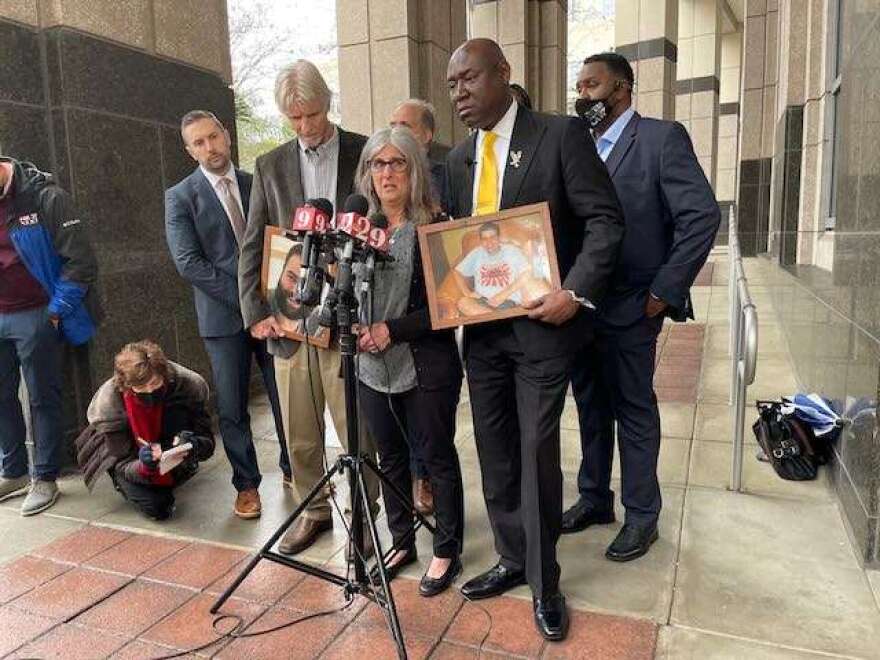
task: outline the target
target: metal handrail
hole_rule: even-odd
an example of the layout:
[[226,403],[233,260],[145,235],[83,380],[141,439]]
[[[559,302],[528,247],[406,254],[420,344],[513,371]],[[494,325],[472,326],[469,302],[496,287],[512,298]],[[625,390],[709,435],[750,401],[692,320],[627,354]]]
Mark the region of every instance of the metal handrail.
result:
[[744,271],[738,237],[738,230],[734,207],[731,205],[729,217],[729,238],[728,242],[729,272],[728,288],[730,309],[730,324],[729,353],[731,357],[730,401],[734,407],[733,430],[733,453],[731,465],[730,489],[738,492],[742,491],[742,470],[743,466],[745,411],[748,387],[754,382],[757,363],[758,335],[758,317],[756,309],[749,292],[748,281]]

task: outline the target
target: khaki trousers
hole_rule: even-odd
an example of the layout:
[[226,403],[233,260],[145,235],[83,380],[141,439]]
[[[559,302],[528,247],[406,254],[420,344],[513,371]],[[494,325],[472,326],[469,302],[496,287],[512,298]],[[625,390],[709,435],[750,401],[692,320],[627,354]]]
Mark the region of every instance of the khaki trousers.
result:
[[[338,349],[322,349],[302,344],[290,359],[275,358],[275,375],[284,427],[286,431],[293,479],[293,489],[297,503],[302,501],[325,473],[323,432],[325,402],[329,409],[336,432],[344,448],[348,451],[344,389],[344,380],[341,376],[341,356]],[[325,520],[332,516],[328,487],[314,499],[303,514],[310,519]],[[379,485],[372,472],[366,471],[365,476],[368,495],[373,511],[378,511]],[[367,432],[362,420],[360,426],[360,451],[376,461],[375,445]],[[346,511],[350,505],[347,497],[338,504]],[[332,456],[327,459],[332,466]]]

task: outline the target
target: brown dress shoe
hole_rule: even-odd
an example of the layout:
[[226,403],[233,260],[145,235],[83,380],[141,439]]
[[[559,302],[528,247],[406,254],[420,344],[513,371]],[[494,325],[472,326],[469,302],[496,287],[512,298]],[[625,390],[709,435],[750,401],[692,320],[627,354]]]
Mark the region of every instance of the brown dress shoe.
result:
[[283,554],[296,554],[310,547],[316,540],[321,533],[332,529],[333,525],[332,519],[320,520],[315,520],[304,517],[300,517],[295,523],[293,527],[286,532],[278,546],[278,551]]
[[245,519],[251,519],[260,517],[261,513],[261,502],[259,494],[257,490],[252,488],[244,490],[238,493],[234,507],[234,512],[236,516]]
[[434,514],[434,506],[432,486],[429,479],[416,479],[413,484],[413,489],[414,505],[417,511],[424,516],[429,516]]

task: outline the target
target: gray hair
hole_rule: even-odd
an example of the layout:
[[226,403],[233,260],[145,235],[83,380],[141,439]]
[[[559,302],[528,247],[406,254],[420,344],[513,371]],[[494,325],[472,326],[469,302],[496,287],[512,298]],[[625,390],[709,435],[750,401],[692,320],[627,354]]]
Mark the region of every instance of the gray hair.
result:
[[411,98],[398,104],[397,109],[406,106],[413,106],[419,109],[421,113],[421,121],[424,126],[433,133],[436,131],[435,110],[434,105],[424,100],[416,98]]
[[282,69],[277,76],[275,84],[275,103],[282,114],[287,115],[294,104],[307,103],[316,100],[321,101],[324,108],[329,111],[332,94],[318,68],[308,60],[300,59]]
[[219,128],[225,130],[225,127],[215,114],[209,111],[196,109],[188,112],[182,117],[180,125],[181,136],[182,135],[186,127],[198,121],[205,119],[213,120]]
[[391,145],[401,152],[407,163],[407,172],[409,176],[409,195],[405,208],[406,218],[415,224],[425,224],[431,221],[435,204],[432,190],[429,166],[426,154],[409,129],[404,127],[380,128],[369,139],[362,151],[355,178],[358,192],[368,199],[370,214],[381,210],[381,203],[374,188],[369,162],[386,146]]

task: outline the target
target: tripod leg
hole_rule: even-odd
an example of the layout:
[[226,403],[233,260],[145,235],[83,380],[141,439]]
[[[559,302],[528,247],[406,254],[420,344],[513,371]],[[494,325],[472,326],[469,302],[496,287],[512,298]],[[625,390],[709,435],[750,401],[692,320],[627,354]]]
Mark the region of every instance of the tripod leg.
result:
[[409,508],[411,512],[420,524],[424,526],[433,534],[435,533],[435,527],[431,522],[410,504],[408,498],[400,488],[386,477],[377,464],[368,457],[364,455],[363,464],[372,472],[373,472],[382,484],[386,495],[389,493],[394,496],[397,500]]
[[256,553],[245,568],[228,588],[219,597],[210,610],[212,614],[216,613],[252,571],[258,563],[302,513],[309,504],[321,491],[326,485],[341,469],[338,461],[322,478],[295,509],[288,518]]
[[[365,510],[365,518],[374,547],[378,558],[377,565],[380,580],[384,593],[385,603],[380,603],[387,620],[397,647],[399,657],[403,660],[407,658],[406,648],[385,566],[380,554],[379,538],[373,514],[368,505]],[[365,458],[356,462],[355,468],[358,490],[364,502],[369,501],[363,474],[361,467]]]

